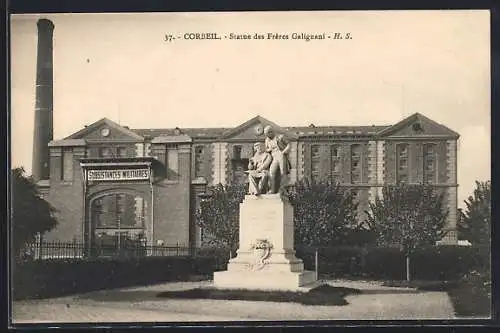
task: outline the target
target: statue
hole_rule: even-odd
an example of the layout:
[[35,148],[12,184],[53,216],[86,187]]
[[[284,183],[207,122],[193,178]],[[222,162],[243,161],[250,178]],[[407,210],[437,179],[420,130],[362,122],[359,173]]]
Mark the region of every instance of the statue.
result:
[[249,194],[258,195],[265,192],[268,186],[269,178],[269,168],[271,164],[272,158],[270,154],[266,152],[264,143],[258,142],[254,144],[255,155],[249,160],[248,170],[249,184]]
[[289,142],[285,139],[283,135],[276,135],[276,134],[271,126],[267,126],[264,128],[265,140],[265,147],[267,152],[271,154],[272,160],[269,170],[269,189],[268,193],[278,193],[280,186],[286,184],[286,176],[290,173],[291,165],[288,156],[288,154],[291,148]]

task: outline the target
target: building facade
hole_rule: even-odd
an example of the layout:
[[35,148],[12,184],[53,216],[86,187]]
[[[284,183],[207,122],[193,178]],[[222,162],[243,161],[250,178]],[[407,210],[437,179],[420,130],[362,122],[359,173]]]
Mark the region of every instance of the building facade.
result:
[[289,181],[294,182],[302,178],[323,179],[330,178],[357,192],[359,221],[363,220],[370,201],[381,195],[382,186],[398,182],[431,184],[445,193],[446,207],[449,211],[447,226],[449,232],[443,242],[454,245],[457,241],[456,227],[457,193],[457,143],[459,135],[448,128],[420,114],[415,114],[393,125],[383,126],[330,126],[282,127],[258,116],[234,128],[131,129],[104,118],[63,139],[49,142],[49,179],[37,182],[44,197],[58,209],[59,224],[56,229],[45,235],[44,239],[65,241],[74,240],[85,242],[89,247],[106,239],[121,239],[152,244],[199,246],[201,242],[201,233],[195,222],[195,211],[199,204],[199,196],[209,185],[247,182],[245,171],[249,159],[253,154],[253,143],[265,140],[260,130],[267,125],[273,126],[277,133],[285,135],[291,143],[290,159],[292,167]]

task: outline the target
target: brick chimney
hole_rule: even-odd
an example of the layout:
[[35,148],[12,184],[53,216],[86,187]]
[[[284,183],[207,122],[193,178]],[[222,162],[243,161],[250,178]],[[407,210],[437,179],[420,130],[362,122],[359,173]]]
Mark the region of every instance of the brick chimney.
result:
[[36,182],[40,180],[49,179],[49,155],[48,144],[53,138],[53,36],[54,24],[49,20],[45,19],[41,19],[37,22],[38,34],[37,59],[36,88],[35,119],[33,147],[32,172],[32,176]]

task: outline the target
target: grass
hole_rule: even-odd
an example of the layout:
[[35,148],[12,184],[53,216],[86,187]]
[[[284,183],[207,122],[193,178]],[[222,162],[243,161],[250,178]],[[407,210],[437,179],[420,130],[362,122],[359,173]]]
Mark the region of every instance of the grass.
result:
[[156,297],[165,298],[202,299],[231,300],[258,301],[277,302],[293,302],[308,305],[342,306],[349,304],[345,299],[346,295],[362,293],[358,289],[334,287],[327,285],[321,285],[307,292],[277,291],[265,291],[237,289],[198,288],[181,291],[170,291],[159,293]]
[[483,273],[478,273],[476,274],[470,274],[459,282],[458,284],[452,287],[447,290],[455,310],[455,314],[458,316],[467,317],[477,317],[488,318],[492,316],[491,301],[491,280],[489,274]]
[[474,317],[489,318],[491,315],[491,286],[489,273],[480,273],[474,272],[457,281],[425,281],[421,280],[407,281],[388,281],[384,282],[384,286],[399,287],[406,287],[413,288],[424,291],[443,291],[448,293],[457,317]]

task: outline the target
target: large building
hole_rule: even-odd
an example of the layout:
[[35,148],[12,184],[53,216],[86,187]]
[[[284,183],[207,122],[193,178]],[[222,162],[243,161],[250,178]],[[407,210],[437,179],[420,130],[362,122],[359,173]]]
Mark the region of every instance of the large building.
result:
[[328,126],[282,127],[262,117],[257,116],[233,128],[196,128],[132,129],[104,118],[61,140],[53,141],[52,62],[52,22],[43,19],[38,22],[39,38],[37,72],[37,93],[33,155],[33,176],[42,194],[58,211],[59,225],[43,238],[51,240],[84,242],[89,249],[95,244],[106,240],[134,240],[153,245],[158,244],[196,246],[201,244],[202,233],[196,225],[195,214],[200,198],[208,186],[218,184],[242,183],[246,181],[244,171],[253,152],[253,143],[265,140],[259,129],[269,124],[291,142],[290,160],[292,167],[289,181],[294,182],[305,177],[315,179],[331,178],[349,189],[356,190],[359,204],[359,219],[363,220],[368,204],[381,194],[382,186],[399,182],[431,184],[445,193],[446,207],[449,211],[447,226],[449,232],[443,241],[456,244],[457,176],[457,133],[420,114],[414,114],[393,125],[381,126]]
[[[90,243],[104,235],[127,234],[131,237],[145,238],[149,244],[165,244],[200,245],[200,232],[196,226],[194,213],[199,201],[198,194],[203,193],[208,185],[238,183],[244,183],[246,179],[244,171],[249,159],[253,154],[253,143],[265,140],[259,129],[269,124],[291,141],[291,182],[306,177],[314,179],[331,178],[348,188],[356,190],[359,203],[358,219],[363,220],[369,202],[381,194],[382,185],[399,182],[416,183],[428,183],[445,192],[446,207],[450,211],[447,228],[454,230],[456,225],[457,193],[456,159],[458,134],[420,114],[415,114],[391,126],[331,126],[281,127],[262,117],[257,116],[234,128],[131,129],[104,118],[61,140],[50,141],[49,180],[38,182],[45,196],[59,211],[60,225],[46,237],[62,240],[78,239]],[[447,242],[456,242],[456,234],[452,231],[447,237]]]

